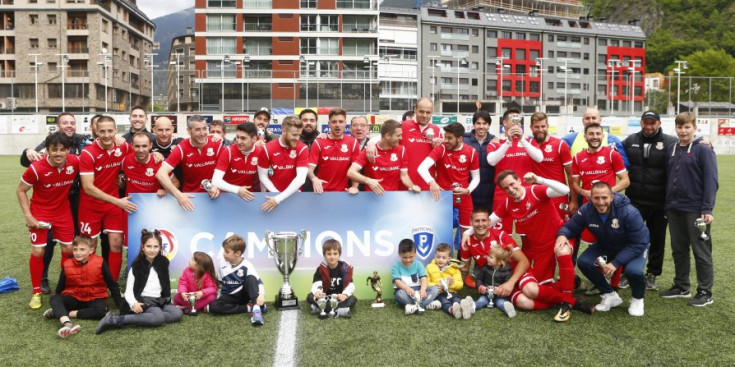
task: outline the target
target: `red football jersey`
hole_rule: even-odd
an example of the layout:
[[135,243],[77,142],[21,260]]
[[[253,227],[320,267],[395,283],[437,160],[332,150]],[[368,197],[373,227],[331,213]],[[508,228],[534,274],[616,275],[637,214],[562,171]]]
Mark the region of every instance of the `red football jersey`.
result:
[[[533,161],[521,144],[519,140],[516,144],[513,144],[509,147],[504,156],[495,166],[495,176],[493,179],[495,183],[500,172],[509,169],[513,170],[521,179],[527,172],[533,171]],[[487,153],[493,152],[499,149],[504,144],[506,144],[507,139],[503,139],[498,142],[491,142],[487,147]],[[502,198],[503,192],[499,185],[496,184],[494,198]]]
[[[125,157],[132,151],[131,146],[127,143],[119,146],[115,145],[110,149],[106,150],[100,147],[98,140],[84,148],[80,158],[80,175],[94,175],[94,186],[107,194],[116,198],[119,196],[117,181],[121,163]],[[92,204],[101,205],[109,205],[109,204],[91,197],[82,188],[80,196],[81,201],[89,200]]]
[[198,149],[193,146],[190,139],[186,139],[174,147],[171,153],[165,162],[172,170],[181,164],[183,176],[182,192],[206,192],[200,185],[203,180],[212,178],[219,154],[222,147],[222,142],[213,142],[209,136],[207,143],[202,149]]
[[500,204],[495,206],[494,214],[502,219],[511,218],[515,220],[517,234],[526,236],[528,240],[524,246],[524,252],[534,252],[548,250],[553,251],[557,232],[564,223],[555,207],[553,202],[547,194],[547,187],[543,185],[523,185],[526,191],[524,197],[517,201],[512,199],[506,195]]
[[[380,149],[378,144],[375,163],[368,162],[366,151],[361,151],[357,157],[354,163],[364,170],[364,175],[374,179],[382,179],[380,184],[385,191],[405,191],[407,188],[401,183],[400,176],[400,171],[408,171],[408,160],[404,147],[400,144],[388,150]],[[365,191],[371,191],[370,187],[365,184]]]
[[472,147],[466,144],[461,144],[460,149],[452,150],[447,149],[446,144],[443,144],[434,148],[430,154],[429,157],[436,162],[436,168],[437,172],[436,181],[439,186],[444,190],[453,190],[453,184],[458,183],[464,188],[469,187],[470,173],[471,170],[479,170],[479,157],[476,150]]
[[[491,228],[487,237],[482,240],[478,239],[474,234],[470,236],[468,250],[470,257],[474,258],[476,266],[480,269],[487,264],[487,259],[491,246],[502,246],[503,248],[512,250],[518,247],[514,239],[504,231]],[[470,259],[463,257],[462,261],[467,261]]]
[[622,157],[616,150],[606,146],[602,146],[599,151],[590,154],[587,149],[580,152],[574,156],[572,168],[573,177],[580,177],[582,189],[590,190],[593,183],[603,181],[614,187],[616,183],[616,175],[626,171]]
[[540,149],[544,157],[541,163],[532,161],[532,171],[539,176],[565,184],[566,182],[564,167],[572,164],[572,159],[569,146],[562,140],[552,136],[549,136],[548,140],[540,145],[534,138],[531,142],[534,146]]
[[263,147],[256,143],[252,150],[244,155],[239,149],[235,143],[226,148],[219,157],[217,162],[216,169],[225,172],[223,179],[229,184],[237,186],[250,186],[250,191],[254,191],[253,185],[258,174],[257,172],[258,162],[262,158]]
[[344,134],[340,140],[334,140],[328,137],[324,139],[316,139],[311,146],[309,165],[317,165],[316,176],[327,182],[323,186],[324,191],[343,191],[347,188],[348,184],[347,172],[351,164],[356,158],[360,151],[358,141],[351,136]]
[[[429,123],[422,132],[419,125],[415,120],[402,121],[402,145],[405,146],[408,159],[408,173],[413,183],[419,186],[423,190],[429,190],[428,186],[418,173],[418,167],[431,152],[433,148],[432,144],[432,140],[426,137],[427,128],[432,130],[435,138],[442,135],[440,128],[430,123]],[[430,170],[431,176],[435,176],[435,168],[431,166]]]
[[296,168],[301,167],[308,168],[309,154],[309,149],[303,142],[297,142],[296,148],[290,148],[282,145],[281,139],[276,139],[267,143],[264,148],[262,159],[258,159],[258,166],[265,169],[272,166],[273,174],[270,179],[276,189],[280,192],[286,189],[296,176]]
[[48,156],[44,155],[42,159],[34,162],[27,168],[21,178],[22,182],[32,187],[33,193],[30,200],[30,207],[32,215],[39,220],[56,217],[66,212],[70,213],[70,208],[68,199],[68,195],[72,185],[79,172],[79,159],[76,155],[68,154],[64,165],[60,168],[55,167],[48,162]]
[[126,180],[126,195],[133,193],[156,193],[161,187],[155,176],[162,163],[156,163],[152,155],[149,155],[147,162],[141,163],[137,161],[134,153],[129,153],[122,162],[122,169],[125,174]]

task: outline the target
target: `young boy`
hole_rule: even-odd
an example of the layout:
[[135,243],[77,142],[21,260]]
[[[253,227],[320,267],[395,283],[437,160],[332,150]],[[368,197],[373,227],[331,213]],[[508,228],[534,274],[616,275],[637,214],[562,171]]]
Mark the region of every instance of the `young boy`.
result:
[[100,256],[95,255],[92,251],[94,240],[86,235],[75,236],[72,246],[73,257],[64,259],[57,287],[56,294],[51,297],[50,302],[52,308],[45,311],[43,316],[49,319],[58,318],[62,326],[56,334],[63,339],[82,330],[80,326],[71,322],[70,318],[89,319],[102,319],[107,311],[107,289],[109,289],[114,301],[118,308],[123,307],[123,301],[118,287],[107,265]]
[[246,241],[240,235],[234,235],[222,241],[223,252],[218,255],[216,266],[217,277],[221,284],[220,296],[209,305],[209,311],[214,314],[235,314],[251,312],[251,325],[260,327],[264,323],[262,315],[266,310],[264,305],[265,295],[264,285],[257,272],[251,263],[243,258],[243,254],[246,248]]
[[[353,295],[356,286],[352,283],[353,267],[345,261],[340,260],[341,252],[341,245],[339,241],[331,239],[323,242],[323,252],[324,260],[319,266],[314,274],[311,292],[307,296],[307,301],[311,306],[312,313],[321,313],[321,309],[318,306],[318,301],[331,295],[335,295],[339,303],[335,309],[337,317],[351,317],[351,308],[355,305],[357,300]],[[324,312],[331,312],[331,306],[328,301]]]
[[[395,263],[392,267],[392,277],[394,285],[395,298],[397,305],[404,307],[406,315],[417,313],[423,314],[426,307],[438,296],[438,290],[436,286],[428,287],[427,275],[425,267],[420,262],[415,261],[416,253],[415,243],[409,239],[404,239],[399,243],[398,252],[401,261]],[[418,294],[421,303],[417,306],[415,298]]]
[[[456,293],[463,288],[463,284],[461,272],[456,263],[450,262],[451,256],[451,249],[449,245],[445,243],[440,243],[435,250],[435,258],[426,268],[428,279],[428,285],[437,287],[439,292],[437,299],[428,304],[428,309],[441,309],[451,315],[458,319],[462,317],[466,319],[470,318],[473,313],[472,306],[473,301],[469,296],[465,299],[460,301]],[[449,290],[449,294],[445,291],[442,281],[443,279]]]

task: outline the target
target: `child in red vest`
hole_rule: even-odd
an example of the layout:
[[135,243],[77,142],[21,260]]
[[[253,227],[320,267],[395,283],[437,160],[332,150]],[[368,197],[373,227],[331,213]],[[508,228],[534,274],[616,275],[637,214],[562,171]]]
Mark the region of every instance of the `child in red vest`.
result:
[[80,331],[82,327],[71,322],[71,318],[88,319],[101,319],[107,311],[107,289],[109,289],[116,305],[120,307],[123,301],[117,284],[114,280],[107,265],[100,256],[95,255],[92,251],[94,242],[88,235],[78,235],[74,240],[72,244],[73,257],[64,259],[55,296],[51,296],[50,303],[52,308],[45,311],[43,316],[49,319],[58,318],[62,326],[57,333],[58,337],[65,338]]

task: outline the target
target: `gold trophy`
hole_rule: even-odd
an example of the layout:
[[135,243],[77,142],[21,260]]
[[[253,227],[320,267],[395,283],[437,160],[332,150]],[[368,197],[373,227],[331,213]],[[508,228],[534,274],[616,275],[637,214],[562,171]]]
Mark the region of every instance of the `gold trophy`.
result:
[[368,277],[366,281],[366,286],[369,282],[372,289],[377,293],[375,300],[371,303],[371,307],[378,308],[385,307],[385,303],[383,302],[382,293],[382,282],[380,277],[377,271],[374,271],[372,276]]

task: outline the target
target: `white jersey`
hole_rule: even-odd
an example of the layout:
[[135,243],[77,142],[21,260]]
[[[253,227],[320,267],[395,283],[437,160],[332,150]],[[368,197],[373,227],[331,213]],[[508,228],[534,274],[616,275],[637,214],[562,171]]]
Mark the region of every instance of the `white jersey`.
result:
[[259,295],[264,296],[265,292],[263,283],[257,272],[251,263],[243,257],[242,260],[239,264],[234,266],[224,259],[223,253],[217,256],[216,271],[217,277],[221,284],[220,294],[235,294],[241,291],[245,283],[245,280],[248,275],[252,275],[256,278],[258,283]]

